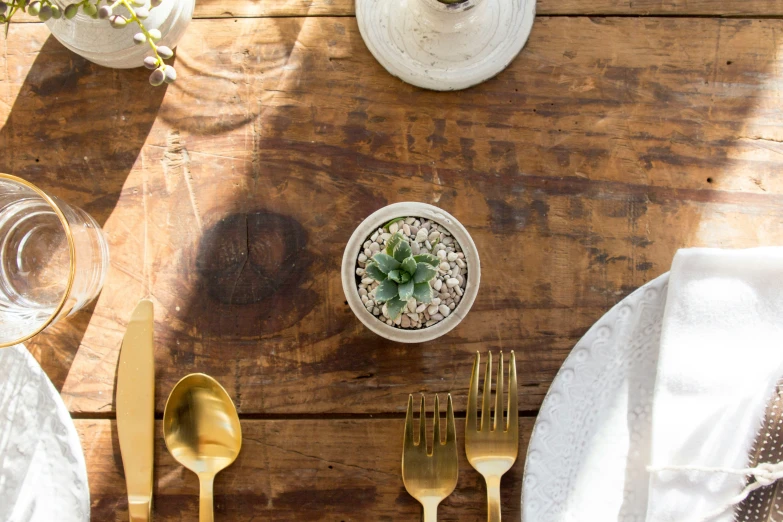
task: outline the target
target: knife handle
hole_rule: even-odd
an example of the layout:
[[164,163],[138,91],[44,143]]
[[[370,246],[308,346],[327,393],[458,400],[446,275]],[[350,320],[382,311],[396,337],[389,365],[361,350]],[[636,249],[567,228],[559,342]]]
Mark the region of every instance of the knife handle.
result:
[[130,522],[150,522],[150,516],[151,506],[149,501],[145,500],[143,501],[129,502],[129,508]]

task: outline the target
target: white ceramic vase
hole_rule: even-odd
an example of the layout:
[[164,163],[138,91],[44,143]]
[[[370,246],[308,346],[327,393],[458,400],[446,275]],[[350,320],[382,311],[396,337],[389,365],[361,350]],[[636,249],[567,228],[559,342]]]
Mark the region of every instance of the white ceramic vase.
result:
[[434,0],[356,0],[357,19],[362,36],[368,48],[379,62],[392,74],[411,84],[428,89],[444,91],[464,89],[480,83],[502,72],[520,52],[528,38],[534,21],[536,0],[464,0],[449,4]]
[[[107,20],[94,19],[84,14],[81,9],[71,21],[63,17],[57,20],[51,19],[46,22],[52,33],[64,46],[83,57],[99,65],[114,68],[130,68],[142,66],[144,58],[153,53],[147,44],[137,46],[133,40],[133,35],[139,32],[137,24],[130,24],[120,29],[112,28]],[[183,35],[192,18],[195,0],[165,0],[158,6],[150,10],[150,16],[142,22],[147,29],[157,29],[163,34],[159,44],[174,48]],[[115,14],[129,14],[124,7],[115,8]],[[64,0],[55,0],[62,9],[71,2]]]
[[[342,261],[341,274],[342,284],[346,299],[356,317],[369,329],[384,338],[403,343],[416,343],[428,341],[439,337],[449,332],[459,324],[469,311],[476,297],[480,285],[481,269],[479,256],[475,243],[466,229],[459,221],[447,212],[435,206],[418,202],[403,202],[389,205],[375,212],[365,219],[354,231],[347,244]],[[417,217],[434,221],[448,230],[461,247],[467,264],[467,279],[464,294],[456,308],[446,317],[435,325],[425,328],[409,330],[390,326],[373,315],[364,307],[358,292],[356,277],[357,257],[363,249],[363,243],[379,228],[389,221],[399,217]]]

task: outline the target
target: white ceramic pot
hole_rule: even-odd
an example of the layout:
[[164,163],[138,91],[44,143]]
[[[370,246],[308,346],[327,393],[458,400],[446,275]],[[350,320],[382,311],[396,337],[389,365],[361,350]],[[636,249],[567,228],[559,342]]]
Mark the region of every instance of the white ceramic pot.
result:
[[536,0],[469,0],[448,4],[435,0],[356,0],[356,11],[359,28],[366,45],[378,61],[392,74],[411,84],[428,89],[444,91],[463,89],[480,83],[496,75],[506,68],[522,49],[529,36],[534,21]]
[[[343,257],[341,271],[342,286],[349,305],[358,319],[371,330],[384,338],[403,343],[416,343],[428,341],[439,337],[449,332],[459,324],[469,311],[476,297],[480,284],[481,271],[479,255],[475,244],[465,227],[455,218],[447,212],[435,206],[417,202],[403,202],[389,205],[375,212],[368,217],[356,228],[348,242]],[[393,327],[375,317],[364,307],[358,291],[355,271],[357,267],[357,257],[362,250],[364,242],[379,228],[389,221],[399,217],[417,217],[431,220],[446,228],[459,244],[464,254],[468,272],[464,294],[456,308],[445,318],[431,327],[410,330]]]
[[[112,28],[107,20],[95,19],[85,15],[80,8],[78,13],[71,21],[62,16],[59,20],[51,19],[46,22],[54,37],[70,50],[99,65],[114,68],[132,68],[142,66],[144,58],[153,54],[148,44],[136,45],[133,40],[133,35],[139,32],[138,25],[134,23],[120,29]],[[191,20],[196,0],[164,0],[159,6],[151,9],[149,17],[143,22],[146,29],[158,29],[162,35],[159,45],[165,45],[173,49],[182,37]],[[63,10],[71,2],[67,0],[55,0]],[[118,14],[127,15],[128,11],[123,7],[117,7],[114,12]]]

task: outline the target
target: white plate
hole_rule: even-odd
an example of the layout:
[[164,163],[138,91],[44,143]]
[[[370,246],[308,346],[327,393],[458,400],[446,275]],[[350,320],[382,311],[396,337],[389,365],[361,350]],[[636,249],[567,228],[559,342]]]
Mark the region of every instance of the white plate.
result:
[[667,294],[668,274],[664,274],[640,288],[620,302],[599,320],[576,345],[556,376],[542,405],[528,447],[523,488],[523,520],[527,522],[613,521],[636,522],[646,519],[648,476],[645,468],[649,462],[652,394],[659,349],[662,320]]
[[22,345],[0,350],[0,522],[77,522],[88,521],[90,517],[89,491],[84,457],[78,436],[68,411],[54,387],[37,362]]

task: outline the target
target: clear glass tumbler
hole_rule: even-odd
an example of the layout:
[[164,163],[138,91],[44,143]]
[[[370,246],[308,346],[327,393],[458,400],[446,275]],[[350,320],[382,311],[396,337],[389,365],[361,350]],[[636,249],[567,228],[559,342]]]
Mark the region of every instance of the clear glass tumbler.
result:
[[0,173],[0,348],[11,346],[29,339],[61,318],[77,312],[97,296],[103,285],[109,266],[108,244],[101,229],[92,217],[79,208],[72,207],[17,176]]

